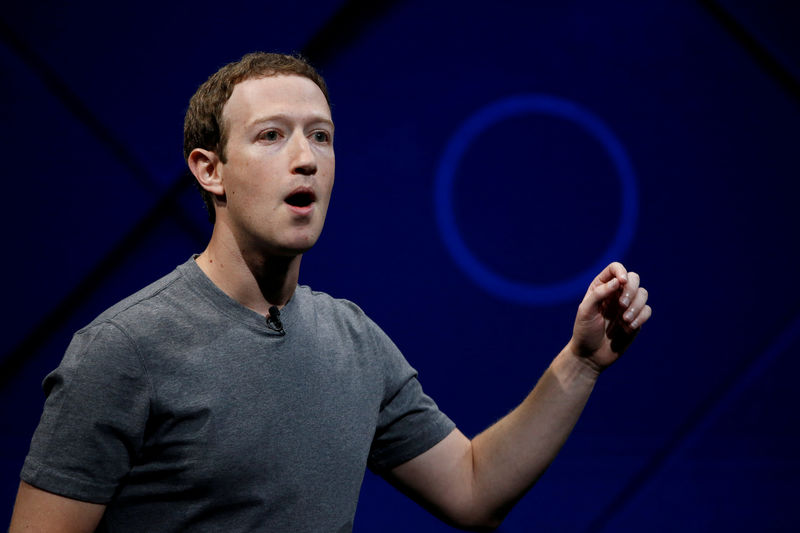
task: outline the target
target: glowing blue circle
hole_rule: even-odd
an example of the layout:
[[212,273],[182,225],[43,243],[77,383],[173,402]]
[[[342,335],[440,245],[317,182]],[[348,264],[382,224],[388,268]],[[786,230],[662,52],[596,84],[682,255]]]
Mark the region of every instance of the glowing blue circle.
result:
[[[523,304],[544,305],[566,300],[583,294],[594,277],[611,262],[619,259],[628,248],[632,240],[638,215],[638,195],[636,181],[632,166],[621,143],[607,126],[595,115],[571,102],[554,96],[530,94],[511,97],[497,101],[481,109],[462,124],[449,141],[438,167],[435,179],[435,203],[437,224],[447,248],[457,264],[477,285],[503,299]],[[601,143],[612,160],[621,183],[621,199],[622,211],[620,223],[609,247],[598,261],[571,279],[553,284],[531,284],[510,280],[486,267],[467,247],[457,228],[453,206],[453,193],[455,177],[459,163],[473,140],[487,128],[498,122],[522,114],[544,114],[566,119],[580,126]]]

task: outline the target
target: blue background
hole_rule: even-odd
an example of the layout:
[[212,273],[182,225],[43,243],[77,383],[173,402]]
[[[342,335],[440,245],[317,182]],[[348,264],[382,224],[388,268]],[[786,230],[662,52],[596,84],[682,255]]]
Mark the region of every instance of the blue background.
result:
[[[655,315],[624,360],[603,376],[577,428],[549,471],[508,517],[500,531],[797,531],[800,434],[796,384],[800,369],[798,170],[800,135],[800,7],[789,1],[520,2],[316,1],[259,5],[248,2],[41,2],[6,6],[0,14],[0,140],[4,187],[3,259],[4,303],[0,376],[0,522],[9,520],[21,465],[43,404],[40,381],[59,361],[72,333],[112,303],[159,277],[203,248],[210,233],[199,195],[182,175],[182,120],[190,95],[214,70],[252,50],[304,51],[327,78],[334,104],[338,177],[325,231],[319,245],[304,258],[301,282],[358,303],[390,334],[419,372],[423,385],[466,434],[474,435],[518,404],[569,337],[579,293],[539,305],[513,300],[484,289],[458,265],[437,227],[436,174],[445,152],[465,122],[489,104],[514,95],[545,95],[570,102],[598,118],[620,142],[634,171],[638,212],[620,260],[643,275]],[[574,278],[604,255],[626,215],[621,177],[603,143],[576,122],[544,113],[522,113],[496,122],[471,139],[453,172],[452,213],[465,246],[489,270],[518,283],[549,286]],[[378,478],[366,473],[355,531],[449,531]]]

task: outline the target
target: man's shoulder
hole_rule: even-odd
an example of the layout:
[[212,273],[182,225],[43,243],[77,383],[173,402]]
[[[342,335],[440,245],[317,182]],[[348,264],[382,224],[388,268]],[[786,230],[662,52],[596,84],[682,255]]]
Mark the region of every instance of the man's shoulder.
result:
[[350,300],[333,296],[326,292],[315,290],[306,285],[298,285],[295,291],[294,297],[297,298],[301,305],[310,305],[319,309],[329,309],[336,312],[357,315],[366,316],[363,310],[356,304]]
[[350,300],[333,296],[325,292],[314,290],[305,285],[298,285],[295,294],[299,302],[301,307],[306,307],[313,308],[317,320],[337,322],[360,323],[364,323],[373,324],[371,320],[360,306]]
[[169,307],[174,306],[175,290],[185,292],[186,284],[182,271],[185,266],[181,265],[162,277],[146,286],[108,308],[78,332],[110,323],[123,324],[134,324],[144,319],[169,312]]
[[[385,337],[385,333],[365,312],[362,308],[351,300],[335,297],[327,293],[314,290],[307,286],[299,285],[295,293],[302,313],[313,320],[313,325],[321,336],[335,335],[339,336],[343,335],[358,339],[362,342],[372,342],[375,337]],[[313,317],[307,313],[312,310]]]

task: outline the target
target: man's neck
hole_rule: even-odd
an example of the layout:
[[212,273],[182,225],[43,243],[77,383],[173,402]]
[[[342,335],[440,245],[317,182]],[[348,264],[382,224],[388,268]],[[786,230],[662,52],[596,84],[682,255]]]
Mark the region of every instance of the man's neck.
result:
[[268,255],[242,251],[234,240],[222,238],[215,229],[208,247],[196,259],[198,266],[223,292],[246,307],[264,315],[272,305],[283,307],[291,298],[297,285],[302,255],[288,256]]

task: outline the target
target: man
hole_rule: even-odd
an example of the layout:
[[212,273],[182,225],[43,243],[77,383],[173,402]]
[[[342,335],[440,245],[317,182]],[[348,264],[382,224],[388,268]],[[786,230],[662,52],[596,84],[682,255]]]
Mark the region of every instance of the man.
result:
[[166,277],[109,309],[75,336],[59,368],[45,379],[46,406],[23,469],[10,531],[94,531],[350,531],[364,468],[370,466],[446,522],[468,529],[492,529],[545,470],[574,426],[600,372],[617,359],[652,313],[638,276],[617,263],[608,266],[591,284],[578,310],[573,336],[520,406],[476,438],[469,441],[421,390],[415,374],[391,342],[355,305],[297,285],[302,254],[314,245],[322,229],[334,178],[333,124],[324,80],[299,58],[271,54],[251,54],[217,72],[195,93],[187,113],[184,150],[189,166],[203,192],[214,226],[208,248]]

